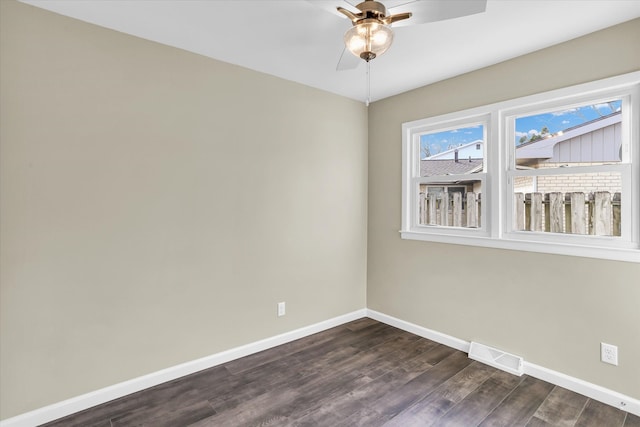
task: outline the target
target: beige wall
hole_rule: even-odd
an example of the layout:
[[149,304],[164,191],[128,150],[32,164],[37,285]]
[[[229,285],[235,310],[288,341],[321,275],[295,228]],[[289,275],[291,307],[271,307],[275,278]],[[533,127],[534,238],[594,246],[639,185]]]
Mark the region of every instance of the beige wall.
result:
[[[637,264],[400,240],[400,123],[640,69],[640,55],[633,41],[640,39],[640,19],[561,45],[372,104],[369,110],[369,220],[367,249],[367,112],[361,104],[296,84],[86,24],[11,1],[0,1],[0,211],[0,364],[0,418],[5,418],[135,377],[362,308],[367,307],[464,339],[483,342],[524,356],[527,360],[640,398],[640,291]],[[620,366],[616,368],[598,362],[600,340],[620,346]],[[275,317],[276,301],[287,301],[287,317]]]
[[[361,103],[210,59],[76,21],[19,3],[1,0],[1,12],[1,137],[1,365],[0,418],[5,418],[168,367],[364,308],[366,277],[367,110]],[[287,301],[287,316],[276,318],[276,302]]]
[[[524,356],[525,360],[617,391],[640,399],[640,264],[402,240],[398,233],[401,223],[401,123],[634,71],[640,69],[640,20],[636,20],[484,69],[371,104],[369,116],[369,210],[367,304],[369,308],[466,340],[474,340]],[[599,362],[599,344],[602,340],[619,346],[619,367]]]

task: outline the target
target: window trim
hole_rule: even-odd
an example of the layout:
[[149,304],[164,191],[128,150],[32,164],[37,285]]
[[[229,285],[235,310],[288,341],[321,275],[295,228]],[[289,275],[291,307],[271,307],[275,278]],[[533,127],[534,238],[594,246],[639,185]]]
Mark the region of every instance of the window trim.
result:
[[[481,181],[483,193],[487,191],[487,144],[490,139],[490,124],[491,116],[484,107],[464,111],[465,114],[454,113],[430,119],[425,119],[414,122],[415,126],[407,127],[403,123],[403,170],[405,165],[410,165],[409,170],[403,171],[403,208],[403,222],[402,229],[421,230],[428,233],[458,236],[468,235],[475,236],[488,236],[490,232],[486,218],[490,213],[490,209],[484,201],[481,205],[481,227],[465,229],[456,227],[428,226],[419,224],[416,215],[418,205],[419,187],[420,183],[438,183],[453,182],[463,179]],[[484,129],[485,140],[483,150],[483,172],[470,175],[456,175],[420,177],[420,136],[433,131],[444,131],[477,125],[482,125]]]
[[[565,255],[598,258],[634,262],[640,262],[640,71],[632,73],[456,112],[404,123],[402,127],[402,213],[401,238],[406,239]],[[513,129],[514,117],[525,114],[535,114],[559,107],[584,104],[612,97],[623,98],[623,163],[610,166],[610,170],[622,171],[624,199],[631,202],[623,204],[623,231],[621,237],[592,236],[511,230],[513,202],[513,178],[524,171],[515,169],[515,146],[506,142],[511,138],[509,126]],[[419,190],[416,185],[416,144],[419,158],[419,135],[431,131],[436,132],[481,123],[485,126],[486,139],[484,143],[484,173],[467,175],[468,180],[482,179],[482,230],[439,226],[426,226],[417,224],[416,203],[419,203]],[[561,173],[578,174],[608,169],[601,166],[575,166]]]

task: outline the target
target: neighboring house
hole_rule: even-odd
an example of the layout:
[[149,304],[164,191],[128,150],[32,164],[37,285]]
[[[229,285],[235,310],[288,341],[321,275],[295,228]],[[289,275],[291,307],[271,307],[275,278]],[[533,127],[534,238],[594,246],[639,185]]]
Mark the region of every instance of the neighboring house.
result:
[[[472,142],[425,158],[421,160],[421,169],[420,174],[424,177],[435,176],[471,174],[481,172],[483,168],[483,146],[484,144],[482,140],[477,140]],[[480,192],[479,182],[475,181],[462,181],[453,185],[449,184],[425,184],[421,185],[420,192],[453,192],[455,191],[465,193],[469,191]]]
[[[522,144],[516,147],[516,163],[519,168],[529,168],[536,169],[566,167],[617,162],[621,161],[621,148],[622,144],[621,129],[621,112],[617,112],[556,133],[544,139]],[[564,192],[575,189],[578,183],[581,191],[605,191],[616,192],[620,191],[621,185],[619,176],[609,173],[586,175],[543,176],[531,177],[519,177],[516,181],[516,192],[529,192],[536,191],[546,193],[556,191]]]
[[483,164],[483,159],[452,160],[446,159],[440,159],[432,160],[429,158],[421,161],[421,176],[453,175],[458,174],[467,174],[479,172],[482,170]]
[[477,140],[470,143],[449,149],[440,153],[427,157],[422,160],[456,160],[456,153],[459,160],[468,159],[483,159],[483,140]]
[[621,135],[621,111],[611,114],[565,130],[542,140],[522,144],[516,147],[516,154],[517,164],[536,168],[543,167],[546,163],[553,167],[558,167],[558,163],[595,163],[620,161],[622,140]]

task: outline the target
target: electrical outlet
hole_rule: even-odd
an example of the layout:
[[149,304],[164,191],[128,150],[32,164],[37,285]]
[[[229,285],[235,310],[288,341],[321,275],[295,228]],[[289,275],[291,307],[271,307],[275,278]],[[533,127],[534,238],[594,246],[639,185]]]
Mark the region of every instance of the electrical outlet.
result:
[[284,316],[286,313],[286,311],[285,302],[279,302],[277,306],[277,309],[278,317]]
[[617,366],[618,364],[618,350],[617,346],[605,343],[601,343],[601,361],[605,363],[611,364]]

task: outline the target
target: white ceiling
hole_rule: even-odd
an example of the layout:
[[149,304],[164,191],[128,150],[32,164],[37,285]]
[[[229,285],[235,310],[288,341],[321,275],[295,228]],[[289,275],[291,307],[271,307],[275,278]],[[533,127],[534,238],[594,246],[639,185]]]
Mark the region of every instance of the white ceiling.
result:
[[[91,23],[207,56],[362,101],[366,100],[366,67],[363,63],[354,70],[336,71],[336,66],[343,49],[343,34],[351,23],[304,0],[21,0],[26,3]],[[488,0],[485,13],[443,21],[396,28],[394,42],[389,51],[371,62],[371,101],[377,100],[487,66],[629,20],[640,17],[640,0]]]

